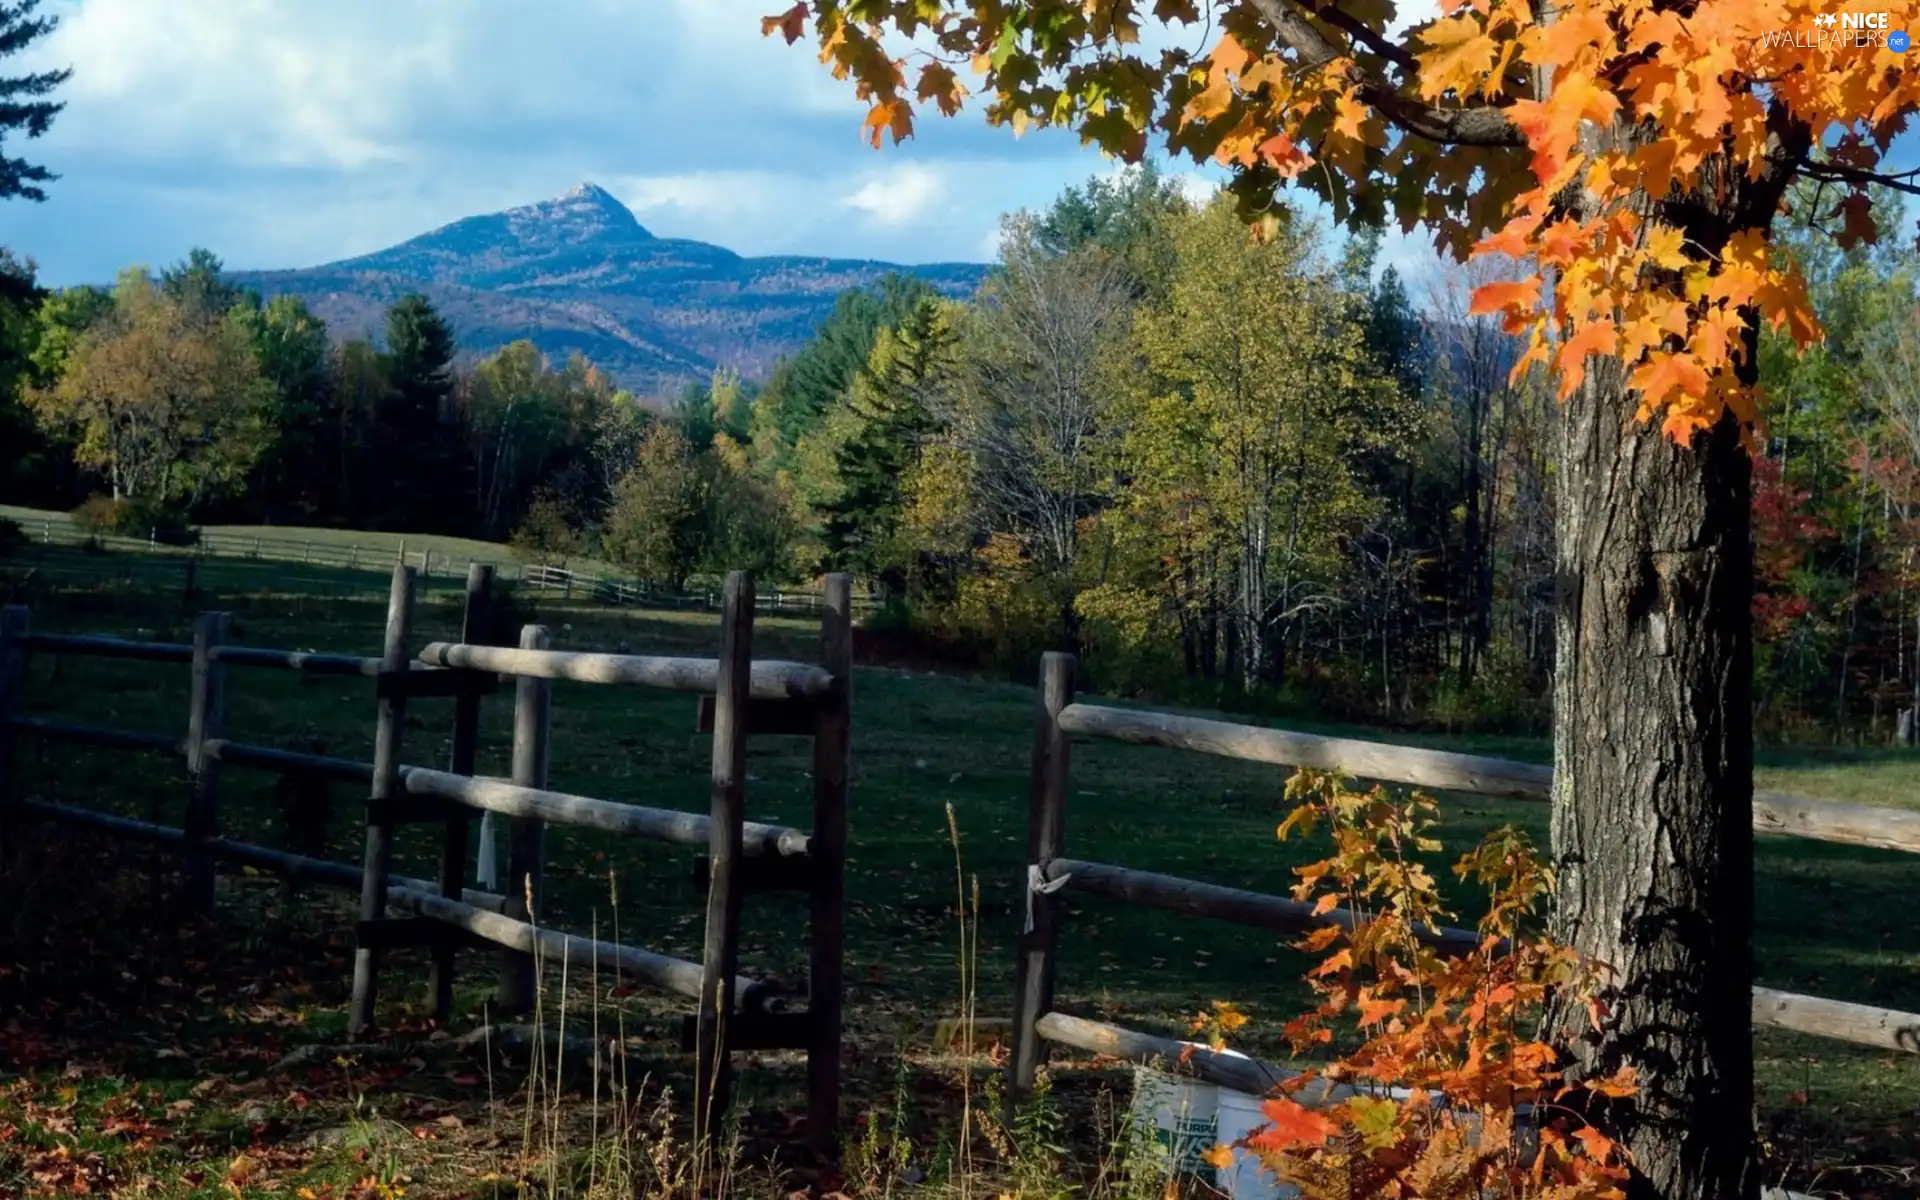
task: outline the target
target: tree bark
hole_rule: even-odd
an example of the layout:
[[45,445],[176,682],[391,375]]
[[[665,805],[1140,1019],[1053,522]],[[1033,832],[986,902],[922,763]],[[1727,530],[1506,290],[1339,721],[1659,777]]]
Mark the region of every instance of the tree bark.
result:
[[1622,1137],[1638,1173],[1628,1195],[1663,1200],[1731,1200],[1756,1197],[1749,1004],[1753,902],[1750,463],[1731,415],[1685,448],[1664,437],[1658,421],[1640,421],[1620,363],[1594,358],[1590,378],[1564,405],[1558,503],[1553,852],[1558,868],[1557,936],[1610,969],[1598,1031],[1586,1007],[1563,1003],[1552,1016],[1555,1039],[1572,1053],[1574,1075],[1636,1067],[1640,1091],[1597,1117]]

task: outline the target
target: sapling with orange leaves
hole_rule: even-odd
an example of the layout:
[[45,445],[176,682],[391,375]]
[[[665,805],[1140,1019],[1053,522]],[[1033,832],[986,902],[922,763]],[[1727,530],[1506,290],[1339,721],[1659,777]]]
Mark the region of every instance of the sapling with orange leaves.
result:
[[[1455,875],[1485,894],[1477,946],[1444,952],[1432,935],[1453,918],[1425,861],[1441,847],[1432,834],[1438,808],[1430,796],[1350,789],[1336,774],[1303,770],[1288,782],[1293,809],[1279,828],[1280,839],[1324,825],[1334,848],[1329,856],[1299,868],[1295,895],[1322,915],[1347,914],[1300,940],[1299,949],[1323,956],[1307,977],[1317,1002],[1284,1028],[1299,1058],[1323,1063],[1296,1075],[1262,1105],[1269,1124],[1246,1143],[1276,1174],[1314,1200],[1378,1197],[1433,1200],[1545,1197],[1578,1200],[1618,1197],[1627,1175],[1621,1151],[1596,1119],[1637,1090],[1632,1067],[1570,1083],[1561,1076],[1559,1051],[1540,1039],[1541,1019],[1550,996],[1577,1001],[1598,1021],[1600,969],[1546,935],[1539,913],[1552,892],[1552,876],[1524,835],[1510,827],[1494,831],[1454,864]],[[1217,1004],[1194,1023],[1217,1037],[1241,1023],[1231,1005]],[[1224,1166],[1232,1150],[1220,1147],[1214,1162]]]

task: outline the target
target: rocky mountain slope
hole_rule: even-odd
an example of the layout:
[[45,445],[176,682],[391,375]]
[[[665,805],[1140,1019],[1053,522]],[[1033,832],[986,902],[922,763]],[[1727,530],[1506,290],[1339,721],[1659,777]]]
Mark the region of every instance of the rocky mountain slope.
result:
[[270,297],[287,292],[304,298],[340,338],[378,332],[385,307],[410,289],[425,293],[451,323],[464,353],[478,356],[523,337],[532,341],[558,363],[577,350],[635,392],[659,393],[725,364],[755,378],[808,339],[842,290],[875,282],[891,271],[907,271],[956,296],[972,292],[987,268],[971,264],[938,264],[904,268],[881,262],[791,256],[747,258],[712,244],[653,236],[615,196],[585,183],[559,198],[494,214],[470,217],[374,254],[307,269],[234,273],[235,279]]

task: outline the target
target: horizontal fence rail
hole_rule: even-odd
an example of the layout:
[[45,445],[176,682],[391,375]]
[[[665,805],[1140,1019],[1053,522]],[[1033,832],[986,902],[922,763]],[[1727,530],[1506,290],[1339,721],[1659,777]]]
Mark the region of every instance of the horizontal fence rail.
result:
[[[465,777],[419,767],[402,767],[402,782],[409,793],[452,800],[478,810],[510,816],[536,818],[549,822],[690,845],[707,845],[711,837],[711,817],[701,814],[644,807],[516,785],[506,781],[484,777]],[[742,850],[747,857],[804,856],[810,852],[810,836],[799,830],[751,822],[743,822]]]
[[[1204,753],[1220,757],[1300,768],[1338,770],[1359,778],[1408,786],[1529,800],[1550,800],[1554,770],[1544,765],[1353,739],[1320,736],[1157,712],[1075,703],[1058,713],[1058,725],[1065,733]],[[1920,812],[1837,802],[1756,789],[1753,804],[1753,827],[1758,832],[1920,854]]]
[[[1551,799],[1554,773],[1549,766],[1353,739],[1328,737],[1179,715],[1075,702],[1073,657],[1050,653],[1043,658],[1038,716],[1030,778],[1025,919],[1016,963],[1015,1012],[1008,1068],[1010,1097],[1030,1093],[1049,1042],[1141,1063],[1173,1064],[1220,1085],[1259,1095],[1281,1079],[1280,1069],[1241,1056],[1209,1052],[1180,1042],[1056,1011],[1055,996],[1062,889],[1158,909],[1298,934],[1329,925],[1352,930],[1360,920],[1354,913],[1170,875],[1065,857],[1064,842],[1071,748],[1075,736],[1190,751],[1284,767],[1326,770],[1384,783],[1536,801]],[[1920,854],[1920,812],[1825,801],[1766,791],[1755,793],[1753,826],[1762,832]],[[1750,1009],[1752,1024],[1899,1052],[1920,1053],[1920,1014],[1754,987]],[[1465,929],[1426,929],[1419,936],[1450,954],[1505,950]]]
[[[708,659],[522,649],[432,642],[420,650],[420,661],[434,666],[486,671],[515,676],[590,683],[634,685],[697,693],[714,693],[719,682],[719,663]],[[761,699],[816,698],[827,695],[835,686],[835,675],[816,665],[762,659],[751,664],[751,696]]]

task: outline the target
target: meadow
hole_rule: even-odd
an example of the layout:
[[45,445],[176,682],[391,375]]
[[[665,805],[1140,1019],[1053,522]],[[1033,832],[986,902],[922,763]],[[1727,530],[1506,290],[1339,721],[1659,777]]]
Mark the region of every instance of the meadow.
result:
[[[511,1083],[428,1055],[335,1063],[322,1051],[292,1086],[266,1068],[290,1051],[343,1037],[348,900],[240,873],[225,878],[215,925],[179,931],[161,921],[168,865],[160,851],[39,827],[36,858],[8,883],[17,944],[66,949],[0,977],[0,996],[19,1005],[0,1064],[20,1077],[0,1087],[0,1192],[27,1185],[61,1144],[117,1180],[151,1177],[154,1194],[226,1194],[233,1159],[254,1152],[264,1177],[343,1195],[366,1178],[371,1151],[273,1159],[367,1104],[415,1133],[381,1149],[422,1195],[484,1194],[478,1178],[517,1179],[521,1130],[498,1131]],[[978,879],[977,1013],[1009,1013],[1034,703],[1032,686],[870,663],[856,669],[847,929],[851,1120],[896,1120],[922,1162],[949,1131],[960,1093],[990,1072],[990,1049],[969,1063],[932,1044],[932,1026],[959,1013],[963,898]],[[1275,841],[1285,775],[1273,768],[1109,743],[1076,744],[1066,846],[1070,855],[1277,893],[1315,847]],[[1061,1007],[1175,1035],[1211,1000],[1233,1000],[1252,1016],[1240,1048],[1274,1053],[1278,1024],[1301,1003],[1303,959],[1275,935],[1076,897],[1065,925]],[[1908,913],[1920,865],[1896,853],[1762,837],[1757,858],[1757,983],[1906,1010],[1920,1006],[1920,945]],[[376,654],[381,639],[381,575],[210,561],[198,600],[110,569],[0,573],[0,590],[31,606],[34,630],[190,641],[193,607],[229,609],[235,644]],[[1775,1172],[1859,1195],[1900,1195],[1920,1154],[1920,1060],[1772,1031],[1756,1031],[1761,1111]],[[706,808],[708,749],[687,696],[559,683],[553,695],[554,789],[686,811]],[[549,925],[696,958],[701,909],[691,850],[560,828],[548,831]],[[226,730],[234,739],[368,757],[375,701],[364,683],[247,671],[229,676]],[[21,702],[24,713],[170,733],[184,732],[189,673],[179,666],[36,657]],[[123,752],[21,742],[17,793],[177,825],[187,790],[179,766]],[[1767,749],[1756,784],[1836,800],[1920,808],[1920,763],[1911,752]],[[518,595],[515,602],[562,647],[711,655],[718,629],[710,616],[602,609]],[[569,964],[571,1020],[621,1024],[663,1081],[677,1069],[671,1004],[609,985],[581,985],[580,963]],[[808,742],[770,736],[749,741],[748,818],[806,824]],[[792,983],[804,972],[803,916],[789,897],[748,897],[743,922],[746,972]],[[757,1054],[742,1074],[746,1143],[776,1158],[801,1075],[797,1058]],[[1442,837],[1454,853],[1506,823],[1547,839],[1542,804],[1444,795]],[[271,778],[232,770],[221,785],[228,836],[282,845]],[[1286,727],[1546,762],[1541,739],[1426,735],[1288,720]],[[139,1167],[101,1113],[144,1087],[181,1114]],[[426,1046],[423,961],[403,953],[387,973],[385,1027]],[[444,763],[452,703],[422,700],[409,715],[402,761]],[[811,657],[816,628],[801,619],[763,618],[755,626],[756,657]],[[1062,1067],[1056,1074],[1075,1129],[1090,1130],[1090,1095],[1127,1074]],[[455,1035],[481,1023],[493,966],[464,954]],[[420,611],[415,642],[455,638],[459,615],[451,592],[433,590]],[[510,703],[488,700],[480,771],[505,774]],[[337,788],[330,856],[359,861],[355,799]],[[435,834],[404,830],[395,870],[430,877]],[[194,1102],[210,1077],[241,1103]],[[1452,897],[1470,922],[1473,896]]]

